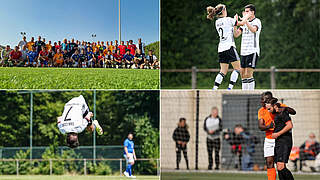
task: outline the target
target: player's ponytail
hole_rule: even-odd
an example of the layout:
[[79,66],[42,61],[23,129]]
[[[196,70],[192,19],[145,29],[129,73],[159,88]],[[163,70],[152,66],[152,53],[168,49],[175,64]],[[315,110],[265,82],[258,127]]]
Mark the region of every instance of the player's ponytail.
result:
[[208,6],[207,9],[207,19],[212,20],[213,20],[216,15],[221,15],[223,10],[224,10],[225,6],[226,5],[220,4],[219,3],[216,7]]

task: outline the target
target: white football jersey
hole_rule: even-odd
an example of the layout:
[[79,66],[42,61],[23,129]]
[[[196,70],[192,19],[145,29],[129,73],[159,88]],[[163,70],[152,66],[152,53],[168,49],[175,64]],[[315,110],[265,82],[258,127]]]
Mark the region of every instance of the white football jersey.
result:
[[74,132],[77,133],[81,133],[87,127],[88,123],[88,121],[83,117],[85,113],[89,113],[89,109],[83,96],[81,95],[78,97],[72,98],[70,101],[65,104],[63,113],[61,117],[59,117],[60,123],[58,123],[58,127],[61,133],[65,134],[66,133]]
[[258,18],[256,18],[251,21],[248,21],[249,24],[253,26],[257,26],[258,28],[258,30],[254,33],[250,31],[246,25],[242,26],[241,25],[242,31],[241,50],[240,54],[243,56],[249,55],[255,53],[257,53],[259,57],[260,53],[259,40],[259,38],[261,30],[262,27],[261,22]]
[[235,47],[234,34],[233,35],[234,29],[235,24],[236,26],[236,20],[230,17],[224,17],[216,20],[215,23],[216,29],[219,35],[220,39],[220,41],[218,47],[218,52],[222,52],[230,49],[232,46]]

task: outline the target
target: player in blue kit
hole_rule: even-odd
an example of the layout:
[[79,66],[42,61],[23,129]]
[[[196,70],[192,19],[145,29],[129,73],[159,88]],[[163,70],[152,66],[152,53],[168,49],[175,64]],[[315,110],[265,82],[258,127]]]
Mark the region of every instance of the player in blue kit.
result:
[[124,142],[124,156],[126,160],[127,165],[126,172],[125,170],[124,175],[127,177],[134,178],[136,177],[132,175],[132,167],[134,164],[135,159],[136,161],[136,155],[134,149],[134,143],[132,139],[133,139],[133,134],[129,132],[128,137]]
[[26,66],[31,66],[29,67],[36,66],[37,66],[38,63],[37,62],[38,53],[37,53],[35,48],[33,45],[31,52],[30,50],[27,54],[27,57],[28,61],[26,62]]

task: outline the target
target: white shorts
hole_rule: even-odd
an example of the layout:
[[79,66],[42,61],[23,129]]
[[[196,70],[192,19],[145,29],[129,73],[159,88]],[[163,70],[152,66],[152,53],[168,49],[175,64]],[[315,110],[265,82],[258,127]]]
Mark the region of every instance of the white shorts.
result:
[[128,153],[128,157],[129,156],[128,158],[125,153],[124,156],[126,160],[127,163],[133,163],[134,162],[133,153]]
[[276,139],[271,139],[265,138],[264,145],[264,157],[267,157],[274,156],[275,140]]

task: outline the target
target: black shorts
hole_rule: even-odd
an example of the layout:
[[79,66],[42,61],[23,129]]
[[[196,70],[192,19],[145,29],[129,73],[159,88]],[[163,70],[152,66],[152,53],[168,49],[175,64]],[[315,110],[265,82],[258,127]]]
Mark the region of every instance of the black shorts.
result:
[[255,69],[257,62],[259,57],[257,53],[254,53],[249,55],[243,56],[241,56],[241,68],[251,68]]
[[291,152],[292,146],[292,137],[291,139],[281,140],[277,141],[278,139],[276,140],[275,144],[274,155],[274,161],[277,162],[281,162],[288,163],[288,160]]
[[219,63],[226,63],[228,64],[235,61],[240,60],[239,56],[235,48],[232,46],[230,49],[225,51],[221,52],[218,53],[219,59]]

